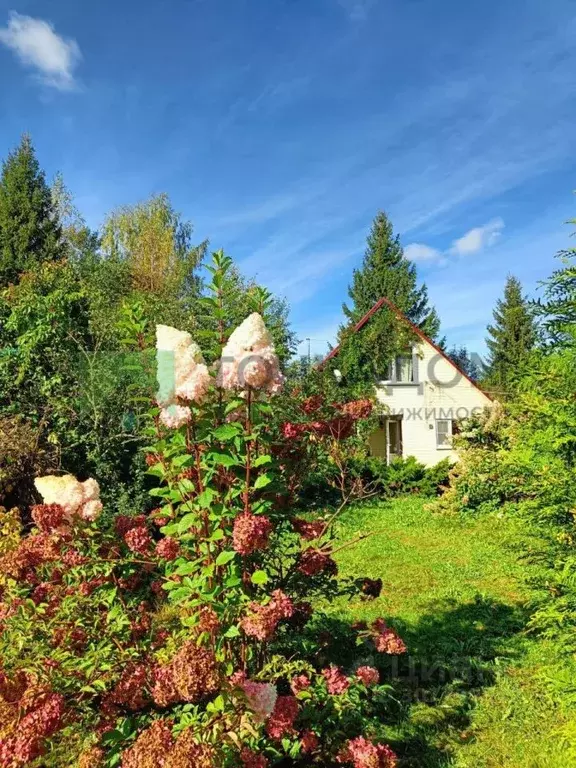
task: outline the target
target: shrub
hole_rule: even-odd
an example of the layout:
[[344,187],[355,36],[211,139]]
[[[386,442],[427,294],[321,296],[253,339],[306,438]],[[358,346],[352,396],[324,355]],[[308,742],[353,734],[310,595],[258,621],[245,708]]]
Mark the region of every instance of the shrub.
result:
[[[44,501],[31,510],[34,527],[2,556],[1,570],[6,579],[0,607],[1,643],[0,707],[2,711],[0,766],[172,766],[253,766],[330,764],[396,766],[395,753],[381,739],[389,692],[374,669],[342,669],[321,658],[322,639],[309,630],[305,642],[295,643],[303,627],[312,627],[310,599],[350,593],[355,584],[338,582],[331,521],[305,521],[291,505],[294,463],[284,460],[292,439],[277,434],[274,393],[283,385],[273,347],[260,317],[254,313],[232,335],[224,348],[215,383],[190,335],[165,326],[158,326],[159,405],[150,412],[146,451],[147,472],[157,483],[150,492],[158,505],[150,515],[112,516],[100,514],[99,487],[93,479],[80,483],[71,476],[39,478],[36,485]],[[381,653],[398,654],[406,649],[394,630],[381,619],[355,630],[357,644]],[[331,447],[369,413],[368,404],[340,404],[338,419],[349,426],[335,433],[333,422],[309,432],[310,442],[329,436]]]

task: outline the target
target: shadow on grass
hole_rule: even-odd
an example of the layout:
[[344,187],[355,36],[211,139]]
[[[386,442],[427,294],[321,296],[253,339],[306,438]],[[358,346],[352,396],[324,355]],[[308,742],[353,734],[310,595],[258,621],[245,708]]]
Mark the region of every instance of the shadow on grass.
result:
[[526,625],[526,615],[521,609],[490,598],[477,596],[475,600],[464,604],[453,601],[443,601],[414,625],[397,621],[393,625],[408,646],[408,652],[400,657],[367,652],[359,660],[350,623],[334,616],[321,621],[325,647],[317,660],[319,664],[336,663],[348,668],[362,664],[377,666],[381,672],[381,682],[391,683],[393,700],[380,715],[387,728],[387,739],[401,758],[401,768],[448,768],[454,747],[470,739],[470,716],[475,696],[494,682],[498,659],[515,654],[513,639]]

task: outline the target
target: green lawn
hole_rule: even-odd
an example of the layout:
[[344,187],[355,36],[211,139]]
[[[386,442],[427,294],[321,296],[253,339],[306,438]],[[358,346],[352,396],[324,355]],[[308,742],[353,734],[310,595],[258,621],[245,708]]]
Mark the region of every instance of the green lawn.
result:
[[389,674],[393,680],[397,702],[392,709],[389,739],[402,757],[401,766],[476,768],[562,768],[576,764],[576,756],[570,758],[562,734],[576,731],[576,721],[561,693],[551,693],[547,678],[563,674],[576,680],[576,670],[560,669],[552,647],[524,634],[530,594],[523,581],[530,567],[519,561],[519,542],[524,551],[539,544],[518,531],[515,521],[495,516],[464,519],[435,515],[425,509],[425,500],[411,497],[376,506],[352,510],[339,521],[339,541],[357,538],[359,532],[376,531],[372,536],[336,554],[342,576],[383,578],[382,597],[373,601],[338,602],[331,610],[334,619],[346,622],[386,617],[400,632],[410,650],[405,658],[387,660]]

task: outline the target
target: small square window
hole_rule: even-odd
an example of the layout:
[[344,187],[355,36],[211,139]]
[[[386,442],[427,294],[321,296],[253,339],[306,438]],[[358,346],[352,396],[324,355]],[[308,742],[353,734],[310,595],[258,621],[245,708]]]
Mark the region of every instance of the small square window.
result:
[[450,449],[452,446],[452,439],[453,433],[452,424],[452,420],[446,419],[440,419],[436,421],[436,441],[438,449]]

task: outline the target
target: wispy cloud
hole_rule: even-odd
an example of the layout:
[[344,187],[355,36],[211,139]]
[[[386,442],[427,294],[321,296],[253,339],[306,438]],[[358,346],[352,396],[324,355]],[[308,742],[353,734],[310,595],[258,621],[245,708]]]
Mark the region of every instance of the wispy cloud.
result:
[[404,250],[405,257],[416,263],[441,263],[444,259],[443,253],[437,249],[422,243],[410,243]]
[[499,238],[504,227],[504,221],[500,218],[496,218],[486,224],[486,225],[469,230],[466,234],[454,241],[449,253],[459,256],[465,256],[477,253],[487,247],[494,245]]
[[470,229],[462,236],[453,241],[450,247],[444,251],[438,249],[422,243],[409,243],[404,250],[405,256],[411,261],[425,265],[432,265],[443,266],[449,263],[449,257],[462,257],[477,254],[494,245],[498,240],[504,227],[504,221],[500,218],[495,218],[484,225]]
[[46,21],[17,13],[11,12],[7,26],[0,29],[0,42],[13,51],[23,64],[36,70],[44,83],[60,90],[72,90],[75,86],[74,71],[81,58],[81,52],[75,40],[62,37],[56,33],[52,24]]

